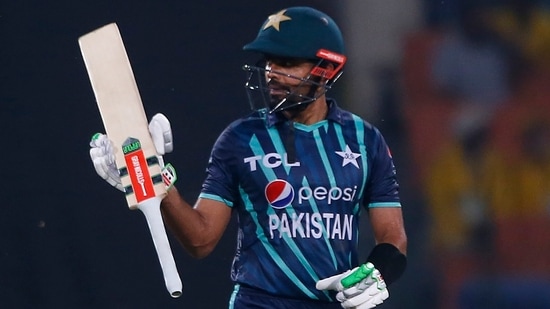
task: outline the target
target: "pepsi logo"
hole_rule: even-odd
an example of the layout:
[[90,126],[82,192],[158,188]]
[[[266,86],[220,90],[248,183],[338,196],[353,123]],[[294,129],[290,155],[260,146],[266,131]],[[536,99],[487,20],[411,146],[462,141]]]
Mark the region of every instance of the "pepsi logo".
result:
[[277,179],[272,181],[266,186],[265,191],[265,195],[267,200],[273,208],[277,209],[281,209],[291,204],[294,198],[294,189],[291,184],[284,180]]

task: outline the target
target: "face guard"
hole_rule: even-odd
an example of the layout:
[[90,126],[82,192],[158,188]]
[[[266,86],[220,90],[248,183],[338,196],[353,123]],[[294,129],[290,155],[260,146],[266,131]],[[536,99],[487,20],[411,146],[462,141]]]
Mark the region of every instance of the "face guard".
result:
[[[251,108],[254,110],[266,109],[271,113],[287,110],[292,111],[300,111],[326,93],[339,78],[343,72],[342,68],[346,61],[346,57],[336,53],[321,49],[316,54],[318,60],[315,65],[305,77],[299,77],[272,70],[269,66],[265,65],[265,60],[255,65],[244,65],[243,68],[249,75],[245,84]],[[281,84],[267,78],[268,73],[281,75],[290,78],[298,80],[300,84],[291,86]],[[277,94],[272,94],[272,88],[277,88]],[[310,88],[304,93],[303,89]],[[329,69],[329,64],[334,65]]]

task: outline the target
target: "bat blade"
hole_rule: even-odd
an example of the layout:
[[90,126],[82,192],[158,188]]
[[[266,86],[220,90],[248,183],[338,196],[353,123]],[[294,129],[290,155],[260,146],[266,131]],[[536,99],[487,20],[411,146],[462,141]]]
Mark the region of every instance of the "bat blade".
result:
[[126,194],[127,203],[130,209],[140,209],[145,215],[163,272],[167,289],[173,297],[179,297],[182,292],[182,284],[176,268],[160,212],[160,202],[166,194],[166,189],[162,180],[161,169],[155,148],[148,130],[148,123],[134,75],[118,27],[114,22],[80,37],[78,41],[105,129],[108,137],[112,142],[117,165]]
[[117,166],[121,174],[121,181],[126,190],[126,196],[129,208],[135,209],[138,203],[148,198],[166,194],[161,175],[161,169],[158,163],[154,146],[148,131],[148,123],[137,85],[123,42],[116,24],[112,23],[89,33],[79,38],[79,43],[107,135],[113,143]]

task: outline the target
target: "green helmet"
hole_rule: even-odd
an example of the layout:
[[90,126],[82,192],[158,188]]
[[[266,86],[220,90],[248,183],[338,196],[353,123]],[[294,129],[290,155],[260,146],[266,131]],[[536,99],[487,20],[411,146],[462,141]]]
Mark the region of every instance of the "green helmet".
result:
[[258,52],[264,54],[283,57],[310,59],[319,59],[318,54],[319,50],[327,50],[334,53],[340,54],[344,54],[344,45],[342,33],[332,18],[322,12],[309,7],[291,7],[269,16],[260,29],[255,40],[243,47],[244,50]]

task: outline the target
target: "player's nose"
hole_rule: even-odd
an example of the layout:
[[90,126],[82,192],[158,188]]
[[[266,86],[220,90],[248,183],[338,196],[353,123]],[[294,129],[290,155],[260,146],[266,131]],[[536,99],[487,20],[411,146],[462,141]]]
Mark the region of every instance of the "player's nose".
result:
[[266,77],[269,79],[279,79],[284,69],[282,66],[278,65],[274,62],[268,62],[266,66]]
[[267,80],[271,80],[276,74],[274,72],[275,69],[273,65],[267,65],[266,68],[265,72]]

